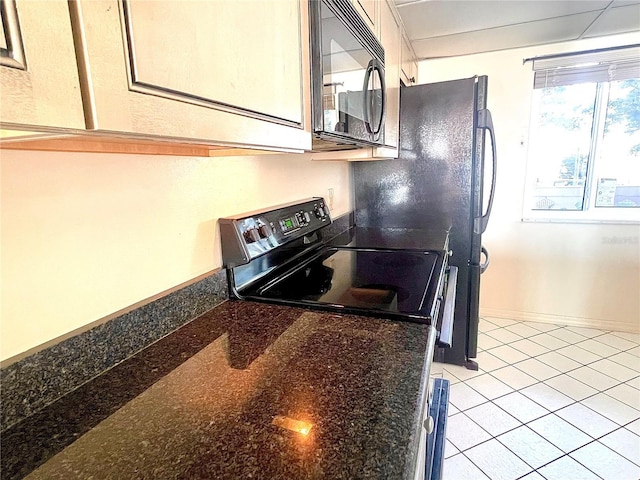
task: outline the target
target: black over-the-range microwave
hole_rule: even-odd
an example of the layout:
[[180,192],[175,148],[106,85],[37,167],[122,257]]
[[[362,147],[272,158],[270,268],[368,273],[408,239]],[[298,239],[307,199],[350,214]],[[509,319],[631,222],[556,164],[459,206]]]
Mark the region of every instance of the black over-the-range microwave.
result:
[[349,0],[310,0],[309,7],[311,38],[312,114],[314,137],[314,150],[332,150],[354,146],[383,145],[386,102],[384,67],[384,49]]

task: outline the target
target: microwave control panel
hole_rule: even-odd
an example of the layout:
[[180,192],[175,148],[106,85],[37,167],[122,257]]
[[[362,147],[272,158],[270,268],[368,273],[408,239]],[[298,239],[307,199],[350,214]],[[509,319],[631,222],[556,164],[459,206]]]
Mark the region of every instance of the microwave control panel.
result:
[[228,267],[232,267],[248,263],[255,258],[300,237],[311,234],[317,230],[331,224],[330,210],[323,198],[318,197],[307,200],[265,210],[237,216],[220,219],[223,264]]

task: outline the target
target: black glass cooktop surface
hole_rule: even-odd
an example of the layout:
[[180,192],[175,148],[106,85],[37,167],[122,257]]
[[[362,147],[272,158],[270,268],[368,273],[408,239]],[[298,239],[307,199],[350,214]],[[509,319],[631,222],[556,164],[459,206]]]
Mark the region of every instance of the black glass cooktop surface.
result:
[[431,312],[425,311],[425,305],[433,305],[433,297],[438,286],[436,267],[439,263],[439,254],[435,252],[402,251],[340,248],[328,248],[293,270],[248,292],[247,297],[278,300],[290,303],[302,303],[308,305],[323,305],[369,313],[413,314],[419,316],[428,316]]

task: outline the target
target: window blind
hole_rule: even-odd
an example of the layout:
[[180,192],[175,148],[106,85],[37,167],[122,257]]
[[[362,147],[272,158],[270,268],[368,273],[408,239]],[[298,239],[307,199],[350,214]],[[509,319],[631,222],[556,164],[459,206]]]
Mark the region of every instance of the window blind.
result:
[[612,49],[593,50],[586,52],[535,57],[524,61],[531,61],[534,74],[534,89],[582,83],[604,82],[634,78],[640,78],[640,45],[631,45]]

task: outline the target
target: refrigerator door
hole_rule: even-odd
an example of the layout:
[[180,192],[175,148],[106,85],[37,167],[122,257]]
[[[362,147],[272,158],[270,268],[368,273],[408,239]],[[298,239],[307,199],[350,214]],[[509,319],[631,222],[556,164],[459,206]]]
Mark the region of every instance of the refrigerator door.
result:
[[401,89],[399,159],[369,163],[354,163],[353,168],[355,195],[355,224],[360,227],[407,228],[428,230],[437,229],[450,229],[450,247],[453,253],[449,264],[458,268],[458,283],[452,348],[443,350],[445,362],[464,365],[468,357],[469,334],[477,337],[478,316],[470,308],[471,295],[477,296],[480,281],[472,280],[471,264],[480,265],[480,236],[474,234],[474,220],[478,215],[482,216],[482,181],[477,172],[484,168],[476,160],[478,148],[476,144],[477,122],[477,111],[487,105],[477,105],[477,78],[459,80],[409,87]]
[[495,189],[495,161],[491,166],[491,187],[485,211],[485,180],[488,166],[485,161],[485,131],[491,132],[493,153],[495,150],[493,135],[493,127],[490,112],[486,109],[487,76],[479,77],[475,87],[476,105],[477,113],[474,120],[476,127],[475,131],[472,180],[471,187],[473,220],[472,241],[470,261],[472,265],[479,265],[481,260],[481,234],[485,231],[491,211]]
[[[472,183],[474,218],[470,263],[470,273],[469,312],[467,358],[475,358],[477,354],[477,343],[479,314],[480,276],[489,266],[489,256],[487,250],[482,246],[481,235],[486,230],[491,213],[495,192],[497,169],[497,155],[494,130],[491,113],[487,108],[487,76],[480,76],[476,85],[476,98],[477,108],[474,171]],[[491,144],[491,163],[485,161],[485,133],[489,133]],[[485,195],[485,190],[489,184],[488,198]],[[481,257],[484,253],[485,262],[481,264]]]

